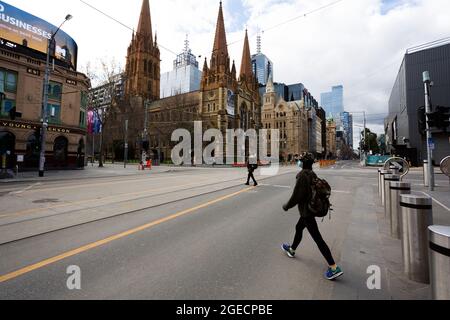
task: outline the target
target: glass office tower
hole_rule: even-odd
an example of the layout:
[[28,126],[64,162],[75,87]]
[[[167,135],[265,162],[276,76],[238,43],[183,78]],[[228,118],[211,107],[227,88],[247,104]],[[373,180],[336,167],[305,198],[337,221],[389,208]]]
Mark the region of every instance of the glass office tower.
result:
[[273,74],[273,64],[271,60],[265,55],[261,53],[259,53],[252,56],[252,61],[253,71],[256,75],[259,83],[264,86],[268,83],[268,79],[271,73]]
[[327,118],[332,118],[336,119],[340,117],[340,114],[344,112],[344,102],[343,100],[344,90],[342,85],[332,87],[332,92],[321,93],[321,105],[325,110],[327,114]]
[[202,73],[199,69],[199,64],[196,59],[196,57],[189,48],[189,43],[186,39],[185,44],[185,48],[183,52],[177,56],[173,63],[174,69],[169,72],[161,74],[160,81],[160,94],[161,98],[165,98],[176,95],[199,90],[202,76]]

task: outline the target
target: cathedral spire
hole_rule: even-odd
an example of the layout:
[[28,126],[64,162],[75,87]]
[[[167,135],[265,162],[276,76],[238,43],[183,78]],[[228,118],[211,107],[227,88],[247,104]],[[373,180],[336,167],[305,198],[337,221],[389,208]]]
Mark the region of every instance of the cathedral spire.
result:
[[266,87],[266,93],[273,93],[275,92],[273,80],[273,75],[272,71],[269,73],[268,80]]
[[224,56],[228,56],[228,53],[226,35],[224,21],[222,5],[222,1],[221,0],[220,5],[219,12],[216,27],[216,31],[214,43],[213,54],[217,54],[218,55],[223,54]]
[[137,34],[141,36],[150,37],[151,40],[152,38],[152,29],[151,20],[150,9],[149,0],[143,0],[140,16],[138,25]]
[[159,99],[160,93],[160,52],[157,46],[157,38],[155,34],[155,42],[153,42],[152,26],[151,21],[149,0],[143,0],[137,30],[133,33],[132,40],[128,48],[127,53],[126,73],[127,79],[125,83],[125,96],[129,97],[138,96],[149,99],[152,101]]
[[241,66],[240,74],[241,78],[248,80],[248,81],[252,79],[253,74],[252,67],[252,63],[251,59],[249,43],[248,38],[248,33],[246,29],[245,34],[245,36]]

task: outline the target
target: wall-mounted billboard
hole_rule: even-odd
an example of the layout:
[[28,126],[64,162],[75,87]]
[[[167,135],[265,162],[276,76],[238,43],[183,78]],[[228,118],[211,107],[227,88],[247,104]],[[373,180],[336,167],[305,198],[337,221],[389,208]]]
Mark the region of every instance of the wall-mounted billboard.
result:
[[[57,27],[41,19],[21,10],[0,0],[0,38],[18,45],[36,50],[46,54],[48,40],[52,38],[52,33],[56,31]],[[63,31],[59,30],[55,38],[56,48],[54,53],[54,57],[65,62],[75,69],[77,64],[77,55],[78,47],[75,41]]]
[[227,92],[227,109],[228,115],[235,116],[235,96],[234,92],[228,89]]

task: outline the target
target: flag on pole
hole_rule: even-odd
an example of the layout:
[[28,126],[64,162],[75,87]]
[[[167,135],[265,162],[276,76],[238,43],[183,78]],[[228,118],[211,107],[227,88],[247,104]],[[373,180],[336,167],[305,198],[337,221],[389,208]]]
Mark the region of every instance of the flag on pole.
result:
[[94,126],[93,128],[94,122],[94,113],[91,109],[89,112],[88,110],[88,115],[87,124],[88,122],[87,130],[89,134],[92,134],[94,131]]

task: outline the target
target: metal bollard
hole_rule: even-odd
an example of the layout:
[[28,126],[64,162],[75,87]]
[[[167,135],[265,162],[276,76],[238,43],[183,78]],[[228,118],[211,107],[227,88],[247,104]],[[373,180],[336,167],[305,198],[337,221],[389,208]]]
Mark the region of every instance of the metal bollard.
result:
[[428,228],[432,224],[432,199],[426,196],[408,195],[401,195],[400,198],[402,234],[402,246],[404,267],[404,271],[410,280],[428,284],[430,280],[429,279],[428,232]]
[[391,219],[390,218],[391,214],[391,206],[390,187],[390,183],[392,182],[396,182],[400,181],[400,177],[399,175],[391,174],[385,174],[384,177],[384,188],[385,196],[384,194],[385,203],[384,201],[385,214],[385,218]]
[[399,168],[398,168],[395,166],[390,166],[389,170],[392,171],[392,174],[398,175],[400,171]]
[[423,162],[423,172],[424,186],[427,187],[429,186],[429,173],[428,162],[429,161],[425,160]]
[[391,203],[390,216],[391,236],[396,239],[401,239],[401,229],[402,231],[401,222],[401,215],[400,200],[400,196],[404,194],[411,194],[411,184],[404,182],[394,182],[396,181],[390,183],[390,199]]
[[430,226],[429,229],[430,249],[429,253],[430,265],[430,277],[432,293],[432,298],[435,300],[450,300],[450,227],[446,226]]
[[380,174],[381,176],[381,196],[380,194],[382,205],[386,204],[385,203],[385,189],[384,176],[388,174],[392,174],[393,173],[389,170],[381,170]]
[[382,188],[381,185],[382,181],[381,180],[381,171],[383,170],[379,169],[378,170],[378,187],[379,197],[381,197]]

